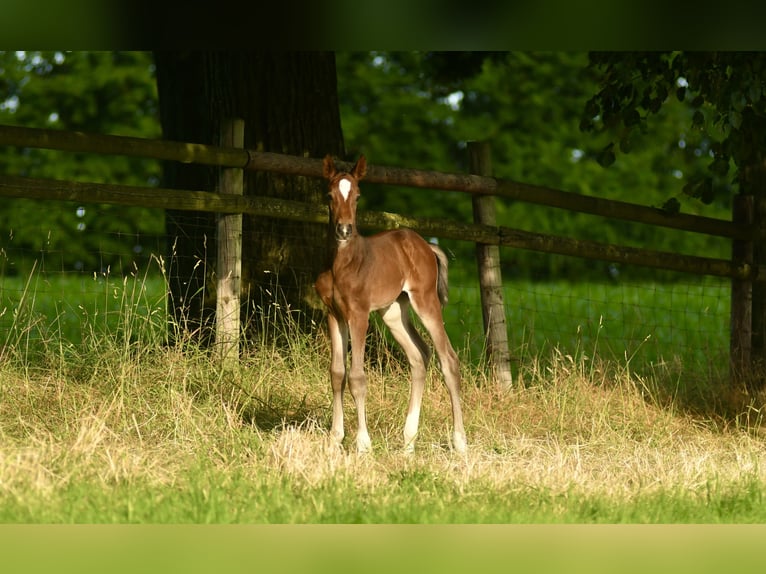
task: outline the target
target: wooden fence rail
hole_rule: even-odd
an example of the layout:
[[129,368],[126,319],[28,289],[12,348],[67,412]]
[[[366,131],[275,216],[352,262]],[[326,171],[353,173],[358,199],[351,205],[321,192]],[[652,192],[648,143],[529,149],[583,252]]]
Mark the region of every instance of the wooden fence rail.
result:
[[[369,165],[366,180],[373,183],[489,195],[539,204],[616,219],[620,219],[734,239],[751,240],[755,239],[755,227],[735,224],[729,221],[680,213],[671,213],[661,209],[557,190],[540,186],[483,176]],[[259,171],[266,171],[310,177],[322,178],[322,160],[235,148],[225,148],[199,144],[33,128],[0,125],[0,145],[47,148],[65,151],[122,155]],[[351,164],[339,161],[338,168],[351,168]]]
[[[766,273],[753,263],[752,246],[762,241],[766,232],[749,217],[732,221],[668,212],[661,209],[583,195],[492,177],[485,174],[471,175],[369,165],[366,178],[370,182],[410,187],[464,192],[477,196],[491,196],[528,202],[605,217],[727,238],[736,246],[731,260],[685,255],[542,234],[500,226],[493,222],[463,223],[452,221],[412,217],[382,212],[367,212],[359,215],[360,225],[369,229],[414,228],[422,234],[472,242],[488,246],[506,246],[698,274],[732,278],[736,293],[751,292],[755,282],[763,283]],[[222,146],[0,125],[0,145],[47,148],[65,151],[123,155],[187,163],[194,163],[231,169],[229,176],[242,170],[266,171],[309,177],[322,177],[322,161],[316,159],[243,149],[232,139],[222,140]],[[328,207],[272,198],[243,196],[236,193],[167,189],[29,178],[0,174],[0,196],[34,198],[212,212],[220,214],[248,214],[311,222],[327,222]],[[736,330],[750,321],[749,296],[737,301],[732,297],[732,357],[747,365],[750,346]]]
[[[619,263],[639,265],[688,273],[733,278],[744,280],[753,279],[755,274],[752,265],[733,261],[615,245],[537,233],[501,226],[458,222],[443,219],[414,217],[385,212],[365,212],[358,215],[360,226],[367,229],[394,229],[404,227],[413,228],[422,234],[457,240],[510,247],[564,255],[584,257]],[[223,213],[240,213],[298,221],[324,223],[328,221],[328,210],[325,206],[267,197],[230,196],[214,192],[66,181],[5,175],[0,174],[0,196],[11,197],[139,206],[156,208]],[[758,273],[758,280],[764,280],[764,273]]]

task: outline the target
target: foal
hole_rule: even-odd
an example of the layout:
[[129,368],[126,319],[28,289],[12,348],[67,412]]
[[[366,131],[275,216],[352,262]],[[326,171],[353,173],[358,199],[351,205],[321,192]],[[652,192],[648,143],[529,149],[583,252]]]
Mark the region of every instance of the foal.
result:
[[[366,175],[366,158],[361,156],[350,172],[338,172],[330,155],[324,158],[323,173],[329,182],[331,224],[335,239],[334,260],[331,269],[320,274],[314,287],[328,308],[328,323],[332,349],[331,378],[333,392],[332,435],[340,443],[344,436],[342,399],[347,379],[355,403],[358,419],[357,448],[361,453],[370,450],[371,443],[367,428],[365,407],[366,381],[364,370],[364,352],[370,312],[377,311],[405,352],[411,367],[411,394],[403,433],[405,450],[412,451],[418,428],[427,365],[432,353],[410,321],[409,310],[410,303],[431,336],[452,404],[453,426],[453,448],[460,453],[466,450],[466,440],[459,397],[460,376],[458,359],[445,331],[441,309],[447,300],[447,258],[441,249],[427,242],[412,230],[402,229],[387,231],[368,237],[359,236],[356,224],[357,199],[360,193],[358,182]],[[349,335],[351,340],[351,367],[347,376],[346,363]]]

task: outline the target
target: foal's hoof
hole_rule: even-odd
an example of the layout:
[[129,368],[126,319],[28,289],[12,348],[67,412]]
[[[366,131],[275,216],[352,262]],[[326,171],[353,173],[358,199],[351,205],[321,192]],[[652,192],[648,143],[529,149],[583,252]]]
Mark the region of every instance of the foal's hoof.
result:
[[465,454],[467,450],[467,445],[465,437],[462,435],[458,435],[456,434],[453,438],[453,447],[454,451],[460,454]]
[[369,436],[357,436],[357,452],[360,454],[365,454],[371,452],[372,450],[371,440],[370,440]]
[[339,436],[335,433],[331,431],[329,443],[340,450],[344,450],[343,441],[343,435]]

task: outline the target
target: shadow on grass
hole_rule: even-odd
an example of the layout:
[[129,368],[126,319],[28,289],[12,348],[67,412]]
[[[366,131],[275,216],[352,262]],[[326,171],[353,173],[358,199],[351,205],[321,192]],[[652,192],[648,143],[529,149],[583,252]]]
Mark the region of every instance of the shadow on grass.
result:
[[645,398],[661,407],[670,408],[693,419],[709,421],[721,430],[736,428],[762,434],[766,409],[766,370],[753,368],[745,372],[735,369],[729,369],[727,364],[713,364],[688,368],[676,362],[655,365],[653,369],[644,373],[638,373],[634,380]]
[[323,417],[319,408],[309,406],[304,400],[297,404],[271,404],[256,398],[252,398],[247,403],[240,405],[238,411],[243,424],[252,425],[263,431],[272,431],[288,426],[304,426],[305,424]]

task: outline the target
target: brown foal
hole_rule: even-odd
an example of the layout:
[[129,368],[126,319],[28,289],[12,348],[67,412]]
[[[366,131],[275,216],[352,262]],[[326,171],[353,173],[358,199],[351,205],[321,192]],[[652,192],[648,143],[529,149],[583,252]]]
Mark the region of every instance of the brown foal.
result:
[[[409,311],[410,304],[429,333],[437,353],[440,366],[451,401],[453,421],[453,448],[460,453],[466,451],[466,439],[459,396],[460,374],[458,359],[445,330],[442,315],[442,306],[447,302],[447,258],[441,249],[427,242],[412,230],[402,229],[387,231],[368,237],[359,236],[356,223],[357,200],[360,193],[358,182],[366,175],[366,158],[361,156],[350,172],[338,172],[330,155],[324,158],[323,172],[329,183],[331,225],[335,240],[333,267],[318,276],[315,288],[328,309],[328,323],[332,349],[331,378],[333,392],[332,435],[340,443],[344,436],[343,411],[343,395],[347,379],[358,417],[357,450],[363,453],[371,449],[371,442],[367,428],[365,407],[366,385],[364,366],[365,341],[371,311],[377,311],[405,352],[411,367],[411,393],[403,432],[405,451],[412,451],[418,428],[427,366],[432,353],[411,322]],[[347,374],[346,364],[349,336],[351,341],[351,367]]]

